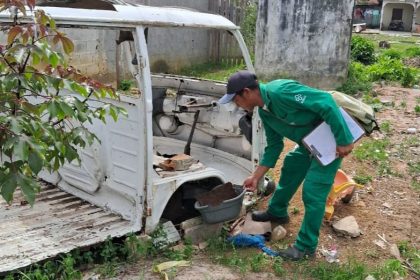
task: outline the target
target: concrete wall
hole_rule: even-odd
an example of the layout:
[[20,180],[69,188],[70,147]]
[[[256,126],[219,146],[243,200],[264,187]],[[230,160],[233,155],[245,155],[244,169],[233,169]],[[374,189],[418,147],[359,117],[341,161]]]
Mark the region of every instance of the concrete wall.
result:
[[418,25],[420,24],[420,7],[419,7],[415,9],[417,10],[416,11],[415,24]]
[[384,5],[382,15],[382,29],[387,30],[390,23],[392,19],[392,13],[393,9],[397,8],[399,9],[403,9],[403,15],[404,31],[412,31],[414,8],[412,4],[396,3],[390,3]]
[[[173,29],[153,28],[149,30],[148,51],[149,49],[150,63],[152,72],[175,72],[185,67],[191,66],[193,64],[200,64],[208,61],[209,51],[209,35],[207,31],[194,29],[182,30],[179,28]],[[209,5],[208,1],[215,1],[213,0],[131,0],[127,2],[152,6],[174,6],[185,7],[207,13]]]
[[269,79],[284,77],[294,78],[309,85],[322,88],[335,88],[346,79],[349,54],[349,42],[351,34],[351,25],[354,0],[335,1],[331,0],[306,1],[302,0],[260,0],[259,4],[256,37],[256,54],[255,63],[256,71],[260,78]]

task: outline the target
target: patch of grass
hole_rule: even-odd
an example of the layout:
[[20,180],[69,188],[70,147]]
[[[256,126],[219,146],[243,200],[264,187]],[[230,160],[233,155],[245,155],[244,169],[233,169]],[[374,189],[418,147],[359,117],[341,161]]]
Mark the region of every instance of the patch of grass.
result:
[[122,80],[118,86],[118,90],[126,91],[130,89],[134,84],[134,81],[130,80]]
[[362,143],[357,147],[356,148],[353,153],[356,159],[361,160],[366,160],[371,161],[375,163],[379,163],[388,160],[388,155],[386,151],[391,142],[387,139],[376,140],[372,139],[368,139]]
[[419,175],[420,173],[420,161],[416,161],[414,162],[408,162],[408,171],[410,175]]
[[353,154],[356,159],[362,161],[366,160],[376,165],[377,167],[377,171],[380,175],[389,174],[393,174],[388,160],[389,156],[386,149],[390,146],[390,141],[387,139],[377,140],[369,139],[363,142],[359,146],[354,149]]
[[322,280],[326,279],[331,280],[344,280],[365,279],[369,274],[367,266],[365,264],[358,262],[354,260],[350,260],[350,261],[341,265],[334,264],[330,264],[325,262],[320,262],[314,266],[310,265],[306,267],[305,271],[307,275],[314,279],[318,279]]
[[414,271],[415,273],[420,274],[420,250],[416,248],[407,241],[400,241],[398,245],[399,250],[402,256]]
[[413,57],[420,56],[420,47],[410,47],[406,49],[404,53],[405,55],[405,56],[409,57]]
[[416,37],[412,36],[408,36],[404,37],[400,36],[395,36],[383,34],[361,34],[357,36],[359,36],[363,37],[373,42],[375,48],[375,52],[385,51],[384,50],[379,48],[379,42],[382,41],[388,41],[391,45],[391,49],[397,49],[401,51],[401,52],[405,52],[410,49],[415,48],[416,48],[415,44],[418,40]]
[[372,274],[375,278],[376,279],[391,280],[398,279],[407,275],[407,272],[399,260],[393,259],[391,260],[386,260],[384,264],[380,267],[375,270]]
[[286,270],[283,266],[283,262],[281,258],[275,258],[273,262],[272,267],[273,270],[275,275],[279,277],[284,277],[286,274]]
[[251,257],[250,267],[253,272],[260,272],[266,269],[268,264],[269,264],[269,260],[267,259],[266,255],[262,253],[258,253]]
[[353,177],[354,181],[358,184],[365,185],[373,180],[372,176],[368,175],[363,173],[364,174],[357,174]]
[[317,279],[322,280],[326,279],[331,280],[346,280],[365,279],[368,275],[372,275],[375,279],[392,280],[407,276],[407,271],[400,261],[393,259],[387,260],[382,264],[376,267],[369,267],[365,264],[354,259],[350,259],[349,261],[340,265],[322,262],[314,265],[310,264],[305,267],[305,274],[307,275],[312,279]]
[[364,94],[362,98],[362,101],[369,105],[376,111],[378,111],[383,108],[383,105],[379,99],[380,98],[375,97],[368,93],[369,94]]
[[380,129],[383,133],[388,134],[390,134],[391,130],[391,122],[389,121],[383,121],[380,125]]
[[401,59],[403,55],[403,54],[400,50],[391,48],[392,49],[388,49],[382,52],[381,56],[390,58],[391,59]]
[[398,142],[395,146],[397,149],[397,156],[401,159],[409,161],[413,159],[413,155],[410,151],[412,147],[416,147],[420,146],[420,138],[413,136],[409,135],[411,136],[404,135],[399,144]]
[[195,77],[205,79],[221,81],[227,81],[228,77],[235,72],[246,68],[244,64],[232,65],[225,63],[218,64],[214,63],[207,63],[198,65],[182,69],[178,74],[182,75]]
[[420,114],[420,105],[416,105],[414,109],[414,110],[416,114]]

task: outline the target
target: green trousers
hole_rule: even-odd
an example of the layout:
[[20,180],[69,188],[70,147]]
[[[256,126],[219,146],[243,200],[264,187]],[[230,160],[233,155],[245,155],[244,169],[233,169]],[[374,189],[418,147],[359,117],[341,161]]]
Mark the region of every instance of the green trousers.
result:
[[273,215],[283,217],[288,215],[287,208],[291,199],[302,182],[304,181],[302,193],[302,198],[305,208],[304,218],[294,246],[301,251],[315,252],[318,242],[319,232],[324,215],[326,202],[327,197],[331,189],[337,171],[340,166],[342,160],[340,158],[326,166],[322,166],[314,159],[310,155],[306,148],[302,146],[298,146],[286,155],[281,172],[279,183],[269,203],[268,212]]

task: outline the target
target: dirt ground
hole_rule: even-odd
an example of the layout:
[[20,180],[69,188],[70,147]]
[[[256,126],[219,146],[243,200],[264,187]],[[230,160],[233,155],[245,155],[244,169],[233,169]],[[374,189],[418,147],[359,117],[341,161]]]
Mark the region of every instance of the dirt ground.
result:
[[[376,115],[380,123],[389,123],[389,133],[376,132],[370,137],[376,139],[389,138],[392,144],[387,152],[389,156],[389,164],[393,174],[380,176],[376,172],[377,167],[367,161],[361,162],[355,159],[353,155],[348,156],[344,161],[342,168],[348,175],[367,174],[373,177],[373,181],[365,185],[364,189],[358,190],[349,204],[339,202],[335,209],[333,221],[351,215],[355,217],[363,233],[360,237],[350,239],[344,237],[340,237],[332,230],[331,223],[325,221],[321,230],[319,248],[337,247],[340,261],[345,262],[350,258],[354,258],[364,263],[374,266],[391,257],[388,246],[384,249],[376,244],[378,240],[386,241],[390,244],[402,241],[408,241],[418,249],[420,245],[420,191],[414,189],[411,185],[414,176],[420,176],[409,172],[408,161],[414,161],[418,162],[420,157],[420,144],[407,145],[409,137],[419,139],[420,121],[420,115],[413,110],[420,102],[420,90],[414,89],[405,89],[387,86],[374,88],[378,98],[388,105],[383,107]],[[249,273],[243,275],[226,267],[214,264],[202,253],[198,253],[193,258],[191,266],[179,269],[174,279],[273,279],[277,277],[269,273]],[[161,279],[151,272],[152,259],[151,261],[123,268],[120,274],[114,279]],[[290,209],[298,208],[297,214],[291,214],[291,222],[285,226],[288,232],[288,241],[292,242],[298,232],[304,211],[300,189],[291,202]],[[279,160],[273,173],[278,180],[282,160]],[[407,128],[416,128],[417,132],[413,135],[407,132]],[[326,259],[318,253],[315,261],[321,262]],[[294,143],[286,142],[286,150],[293,148]],[[263,201],[260,208],[264,208],[268,201]],[[365,137],[358,145],[370,138]],[[275,243],[270,245],[275,248]]]

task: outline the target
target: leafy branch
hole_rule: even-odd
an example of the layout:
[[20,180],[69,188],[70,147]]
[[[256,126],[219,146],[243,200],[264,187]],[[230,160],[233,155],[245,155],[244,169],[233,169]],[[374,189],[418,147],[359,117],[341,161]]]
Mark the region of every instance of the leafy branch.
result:
[[[6,33],[7,42],[0,45],[0,150],[1,154],[0,173],[0,195],[10,203],[13,199],[13,194],[18,187],[32,206],[36,192],[40,189],[37,180],[37,176],[41,170],[56,171],[67,162],[80,161],[79,151],[99,139],[86,128],[85,124],[92,123],[96,119],[106,122],[109,116],[116,121],[119,115],[126,114],[124,110],[107,102],[107,98],[118,98],[117,92],[113,88],[87,76],[68,64],[68,56],[74,51],[74,44],[65,34],[57,29],[55,21],[42,10],[35,10],[35,0],[0,0],[0,11],[6,10],[15,11],[14,21],[1,30]],[[20,15],[26,15],[27,6],[33,14],[33,22],[23,24],[18,21]],[[90,100],[104,104],[99,107],[92,106]]]

